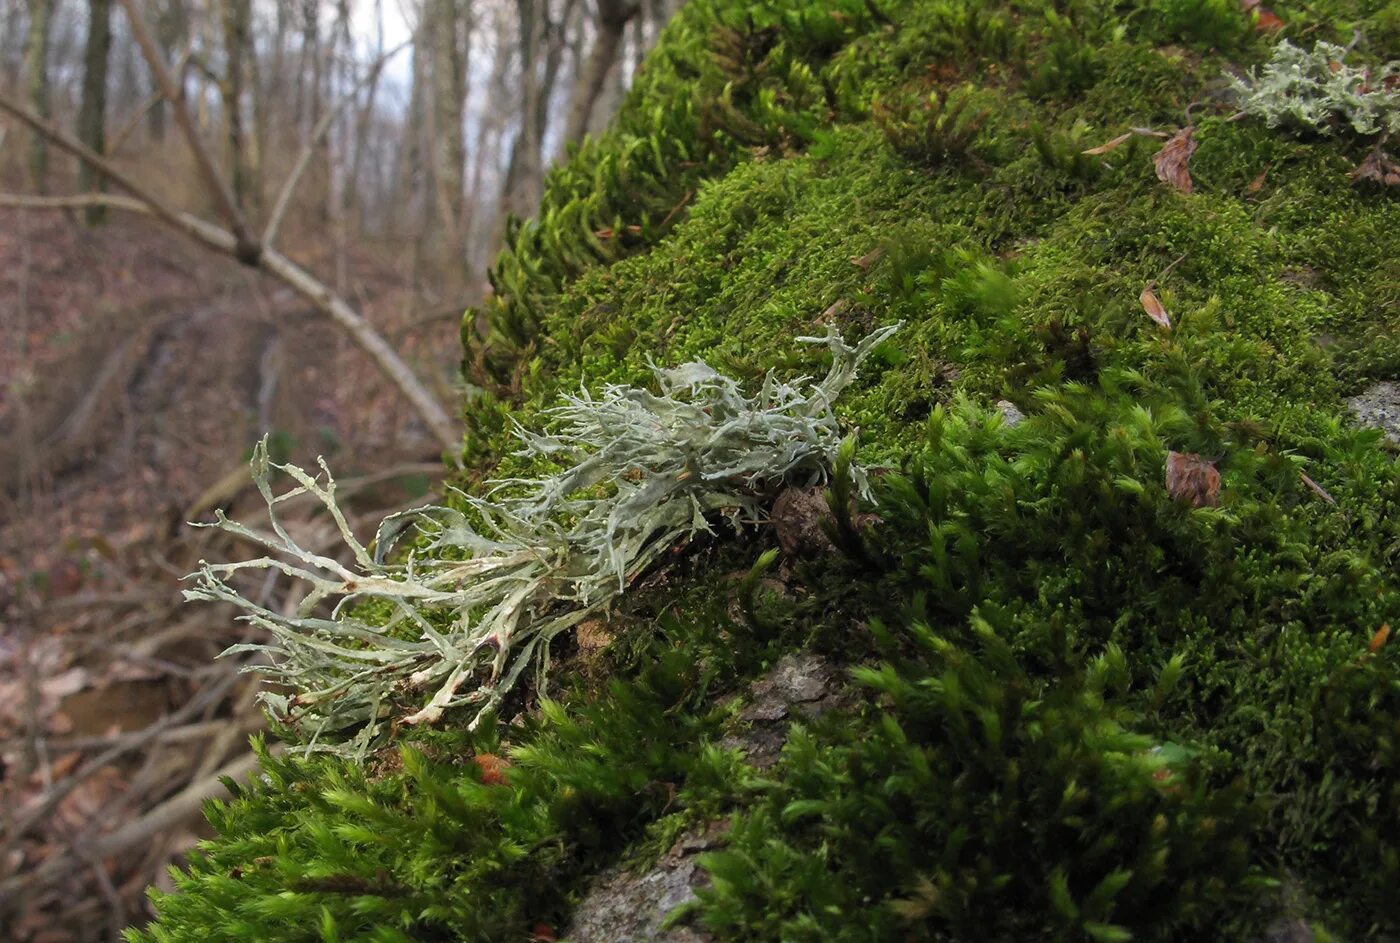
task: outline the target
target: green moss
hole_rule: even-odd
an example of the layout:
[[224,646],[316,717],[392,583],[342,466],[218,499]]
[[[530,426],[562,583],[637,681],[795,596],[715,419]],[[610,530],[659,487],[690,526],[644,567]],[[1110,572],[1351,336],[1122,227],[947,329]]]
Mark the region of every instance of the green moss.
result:
[[[617,861],[648,862],[690,826],[730,816],[730,846],[707,860],[715,883],[687,917],[728,939],[1257,939],[1276,913],[1268,880],[1298,881],[1308,920],[1342,940],[1400,933],[1396,648],[1369,644],[1400,603],[1400,476],[1379,434],[1347,424],[1344,398],[1400,369],[1400,213],[1395,193],[1352,187],[1346,176],[1372,142],[1299,137],[1231,116],[1216,94],[1222,72],[1266,61],[1272,40],[1233,4],[1208,0],[936,0],[743,4],[693,0],[667,31],[614,128],[551,175],[541,216],[515,228],[494,272],[488,338],[466,329],[468,373],[490,392],[467,405],[470,474],[538,471],[510,450],[508,418],[529,422],[563,390],[648,379],[648,365],[700,357],[737,376],[820,372],[821,356],[789,339],[833,321],[850,335],[901,318],[907,325],[840,407],[867,461],[890,464],[868,546],[816,561],[785,561],[786,599],[760,598],[754,620],[736,598],[767,537],[725,538],[676,558],[617,614],[606,666],[563,675],[559,706],[528,705],[501,745],[448,729],[412,734],[423,759],[371,776],[328,761],[269,760],[274,777],[212,813],[220,833],[161,905],[148,939],[526,939],[536,920],[559,927],[593,875]],[[717,745],[746,685],[782,654],[801,647],[852,669],[870,703],[810,724],[763,775]],[[1363,38],[1358,57],[1395,48],[1400,23],[1386,0],[1273,4],[1288,37]],[[1189,196],[1158,181],[1151,160],[1162,139],[1138,134],[1103,154],[1083,154],[1137,127],[1173,134],[1189,119],[1197,141]],[[1220,507],[1191,508],[1164,488],[1168,452],[1199,452],[1221,471]],[[952,148],[923,102],[965,95],[978,125]],[[502,750],[514,758],[508,786],[484,786],[469,753]],[[1146,317],[1138,297],[1150,285],[1171,315],[1169,331]],[[989,404],[1008,399],[1030,417],[1011,429]]]

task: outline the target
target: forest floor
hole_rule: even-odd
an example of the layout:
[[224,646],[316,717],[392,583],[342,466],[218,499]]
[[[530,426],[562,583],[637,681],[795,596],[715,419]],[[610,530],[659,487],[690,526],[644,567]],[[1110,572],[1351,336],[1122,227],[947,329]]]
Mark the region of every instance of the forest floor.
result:
[[[246,472],[249,448],[270,433],[273,453],[305,465],[324,454],[347,495],[357,529],[369,530],[386,509],[423,501],[440,465],[433,439],[357,348],[303,302],[231,262],[210,258],[146,220],[121,217],[93,230],[61,215],[0,209],[0,937],[20,943],[107,940],[146,914],[144,891],[201,836],[200,802],[223,774],[246,770],[247,738],[263,724],[241,661],[214,658],[225,646],[251,636],[222,606],[183,604],[180,579],[200,561],[252,555],[227,535],[185,526],[220,509],[255,524],[261,503]],[[447,403],[456,403],[458,298],[425,296],[399,252],[370,248],[335,259],[328,250],[293,255],[317,271],[341,271],[344,289]],[[258,588],[270,607],[296,605],[287,588],[271,582]],[[293,522],[314,542],[324,525],[307,505]]]

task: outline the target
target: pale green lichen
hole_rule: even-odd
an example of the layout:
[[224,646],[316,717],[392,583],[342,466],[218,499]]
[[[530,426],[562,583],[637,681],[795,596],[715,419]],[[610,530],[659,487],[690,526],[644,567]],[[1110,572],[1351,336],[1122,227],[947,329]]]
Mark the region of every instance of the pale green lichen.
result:
[[[835,463],[843,437],[830,407],[874,347],[898,328],[880,328],[852,347],[832,328],[826,337],[797,340],[829,344],[834,364],[821,382],[782,382],[770,371],[756,396],[745,395],[738,382],[699,361],[652,372],[661,392],[610,384],[596,397],[582,391],[546,414],[557,424],[543,433],[516,428],[525,455],[545,458],[566,466],[552,475],[487,482],[482,496],[459,494],[465,510],[432,506],[389,517],[380,525],[373,553],[355,537],[336,504],[333,478],[323,485],[299,467],[270,463],[264,443],[254,451],[252,473],[268,506],[274,533],[261,534],[220,515],[216,524],[277,554],[243,562],[202,565],[188,599],[230,602],[273,636],[270,642],[235,646],[230,652],[263,651],[272,663],[254,667],[296,694],[261,693],[276,717],[305,725],[311,743],[349,737],[350,749],[360,754],[384,732],[385,721],[410,725],[436,721],[447,708],[470,705],[478,709],[473,725],[498,705],[533,659],[545,670],[550,640],[608,605],[665,552],[724,518],[736,527],[761,523],[765,496],[784,481],[821,482]],[[278,521],[278,504],[306,492],[318,499],[332,516],[355,562],[351,567],[301,546]],[[312,587],[296,614],[281,614],[242,595],[227,579],[247,569],[280,571]],[[400,537],[415,526],[425,539],[396,563],[386,559]],[[357,616],[357,602],[387,603],[393,614],[377,625]],[[274,497],[269,478],[274,467],[288,473],[298,487]],[[853,467],[852,484],[865,495],[865,477]],[[315,615],[326,600],[336,600],[329,617]]]
[[1376,69],[1346,65],[1347,48],[1319,41],[1309,53],[1284,40],[1275,48],[1272,59],[1258,72],[1252,71],[1247,78],[1231,78],[1242,112],[1264,119],[1270,127],[1286,125],[1327,134],[1343,123],[1360,135],[1400,132],[1400,61],[1391,61]]

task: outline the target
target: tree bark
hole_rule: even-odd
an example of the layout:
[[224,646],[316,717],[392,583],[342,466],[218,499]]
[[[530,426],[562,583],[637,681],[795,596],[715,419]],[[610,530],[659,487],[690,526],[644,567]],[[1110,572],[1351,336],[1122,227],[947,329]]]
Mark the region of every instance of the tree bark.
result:
[[[155,40],[160,46],[162,55],[168,60],[175,56],[175,50],[180,48],[189,30],[189,25],[185,17],[185,7],[182,0],[165,0],[155,17]],[[146,126],[152,141],[165,141],[165,119],[169,105],[163,97],[151,109]]]
[[596,35],[587,60],[579,71],[568,112],[562,147],[580,142],[587,132],[596,104],[602,93],[608,73],[616,65],[626,26],[639,13],[640,5],[622,0],[596,0]]
[[243,117],[243,104],[245,84],[245,66],[250,47],[251,13],[249,0],[224,0],[220,8],[223,45],[225,55],[224,74],[220,89],[225,129],[226,158],[235,203],[245,210],[256,202],[253,198],[255,188],[248,164],[246,135]]
[[[85,51],[80,108],[77,123],[79,140],[95,153],[101,155],[106,154],[105,127],[108,65],[111,45],[111,0],[90,0],[88,30]],[[79,160],[78,165],[78,188],[85,191],[101,191],[104,187],[103,177],[94,171],[87,162]],[[85,209],[83,215],[84,222],[90,226],[102,225],[106,218],[105,207],[92,206]]]
[[513,148],[505,182],[504,211],[520,216],[528,215],[538,203],[535,194],[541,173],[540,144],[536,116],[540,103],[540,85],[537,62],[544,37],[543,20],[547,20],[548,10],[534,0],[516,0],[520,67],[520,124]]
[[464,261],[462,223],[465,201],[466,148],[465,143],[465,101],[471,26],[469,3],[458,0],[430,0],[425,13],[429,27],[427,39],[431,45],[433,170],[438,214],[449,253],[459,266]]
[[[51,116],[47,65],[55,0],[29,0],[29,36],[26,44],[24,65],[26,93],[29,106],[38,116],[46,119]],[[27,159],[31,187],[40,193],[47,192],[48,162],[48,143],[41,134],[33,133],[30,138]]]

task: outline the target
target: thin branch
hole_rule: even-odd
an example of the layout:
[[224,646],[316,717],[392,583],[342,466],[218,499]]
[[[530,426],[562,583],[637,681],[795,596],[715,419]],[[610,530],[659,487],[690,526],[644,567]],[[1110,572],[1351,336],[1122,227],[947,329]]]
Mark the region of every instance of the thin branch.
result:
[[364,87],[375,80],[389,61],[399,52],[411,44],[412,40],[406,40],[377,59],[356,85],[332,108],[323,115],[303,147],[293,168],[282,186],[263,235],[264,246],[272,246],[275,242],[295,190],[314,156],[316,147],[335,121],[348,105],[353,102]]
[[[207,247],[226,254],[236,254],[237,242],[231,233],[172,207],[101,156],[55,125],[33,113],[7,94],[0,92],[0,110],[11,115],[34,131],[77,158],[84,161],[146,206],[139,208],[123,202],[105,204],[117,208],[151,213],[178,230],[194,238]],[[101,194],[82,195],[81,199],[112,198]],[[66,205],[97,205],[92,203]]]
[[[117,154],[131,135],[150,111],[165,101],[165,94],[158,88],[139,105],[113,137],[113,141],[107,149],[108,154]],[[192,52],[188,42],[175,62],[174,71],[182,80]]]
[[90,193],[61,196],[38,196],[23,194],[0,193],[0,207],[24,209],[38,209],[55,210],[92,207],[97,206],[147,214],[151,214],[151,208],[140,200],[130,197],[99,193]]
[[171,104],[172,110],[194,157],[198,169],[206,187],[229,226],[236,243],[234,255],[242,263],[255,267],[262,248],[251,230],[226,181],[221,177],[207,146],[201,137],[185,104],[184,85],[175,81],[133,0],[119,0],[126,13],[131,31],[163,95]]

